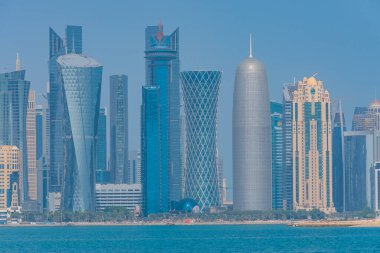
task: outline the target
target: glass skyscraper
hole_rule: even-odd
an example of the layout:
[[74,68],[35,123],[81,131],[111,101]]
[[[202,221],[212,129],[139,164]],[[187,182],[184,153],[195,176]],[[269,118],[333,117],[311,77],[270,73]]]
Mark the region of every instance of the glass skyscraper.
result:
[[112,75],[110,78],[110,165],[113,178],[113,182],[118,184],[130,182],[130,175],[128,172],[128,77],[125,75]]
[[159,104],[155,105],[160,108],[160,145],[161,147],[160,158],[162,170],[168,175],[168,201],[178,201],[181,197],[182,177],[180,147],[180,98],[179,75],[179,28],[169,35],[164,35],[163,27],[160,22],[157,26],[148,26],[145,31],[145,59],[146,81],[146,86],[151,87],[159,87],[160,91],[160,95]]
[[271,101],[270,103],[271,117],[272,139],[272,209],[283,209],[284,197],[283,191],[284,189],[283,184],[284,180],[283,163],[283,114],[283,105],[277,102]]
[[49,28],[49,93],[48,98],[49,102],[50,124],[50,176],[49,191],[54,192],[61,192],[61,188],[63,183],[64,172],[63,174],[64,150],[64,146],[63,119],[64,109],[63,89],[60,85],[57,58],[68,53],[82,54],[82,26],[66,26],[66,41],[59,36],[52,28]]
[[97,158],[96,175],[96,182],[99,183],[109,183],[109,172],[107,169],[107,137],[106,139],[107,133],[107,116],[106,109],[102,107],[99,111],[98,129],[97,140],[97,148],[96,146],[97,153],[96,160]]
[[217,132],[217,121],[218,101],[222,72],[218,71],[187,71],[179,73],[182,86],[186,121],[186,159],[185,182],[185,197],[196,200],[200,208],[200,212],[212,207],[217,207],[221,205],[220,191],[221,183],[218,171]]
[[22,171],[20,171],[20,178],[22,178],[22,182],[20,182],[20,192],[22,197],[21,200],[27,200],[28,192],[28,169],[26,129],[26,119],[28,103],[28,98],[30,86],[30,82],[25,79],[25,69],[16,71],[0,74],[0,145],[16,146],[20,151],[22,159]]
[[59,86],[62,87],[64,106],[63,122],[64,140],[64,183],[62,193],[61,207],[66,210],[79,211],[95,211],[95,187],[96,157],[96,142],[98,131],[98,124],[100,100],[102,75],[102,66],[94,60],[86,56],[75,54],[68,54],[57,58],[59,74]]

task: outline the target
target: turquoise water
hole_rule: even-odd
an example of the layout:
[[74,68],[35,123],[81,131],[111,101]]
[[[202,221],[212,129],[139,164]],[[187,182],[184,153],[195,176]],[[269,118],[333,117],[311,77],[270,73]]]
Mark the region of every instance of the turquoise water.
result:
[[9,252],[202,252],[329,252],[380,252],[380,228],[305,228],[276,225],[219,225],[217,226],[120,226],[110,227],[106,226],[92,227],[0,227],[0,252],[4,253]]

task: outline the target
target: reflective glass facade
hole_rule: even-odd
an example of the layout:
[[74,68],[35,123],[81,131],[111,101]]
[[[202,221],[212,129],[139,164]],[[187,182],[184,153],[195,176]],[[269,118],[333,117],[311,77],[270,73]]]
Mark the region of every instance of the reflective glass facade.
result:
[[222,72],[218,71],[186,71],[180,73],[180,78],[182,86],[185,112],[186,122],[186,159],[185,182],[185,198],[193,199],[197,201],[201,211],[203,211],[211,207],[217,207],[221,205],[220,190],[221,185],[218,170],[217,145],[217,121],[218,101]]
[[180,149],[180,99],[179,76],[179,28],[169,35],[164,35],[163,27],[160,23],[158,26],[148,26],[145,31],[145,42],[146,86],[156,86],[160,88],[160,105],[160,116],[161,156],[162,169],[168,172],[169,201],[178,201],[181,197],[182,175]]
[[22,182],[20,189],[22,200],[26,200],[27,196],[28,183],[27,170],[28,166],[27,151],[26,126],[26,120],[30,82],[25,80],[25,70],[11,72],[0,74],[0,145],[10,145],[15,146],[19,149],[22,156],[22,168],[20,174],[21,174]]
[[[97,174],[102,174],[106,173],[107,169],[107,137],[106,139],[107,133],[107,117],[105,108],[101,108],[99,111],[98,129],[97,140],[97,157],[96,155],[97,161],[97,165],[96,170]],[[97,183],[108,183],[108,181],[102,181],[106,179],[106,178],[105,178],[101,176],[97,177]]]
[[56,60],[59,66],[59,75],[60,85],[63,90],[64,112],[63,118],[64,142],[64,187],[62,197],[62,207],[67,210],[80,211],[95,211],[95,184],[96,158],[96,141],[97,137],[102,74],[102,66],[92,59],[81,55],[73,54],[69,54],[60,57]]
[[283,151],[282,153],[283,145],[283,107],[281,103],[273,102],[271,101],[270,105],[271,107],[271,116],[272,138],[272,209],[283,209],[284,196],[283,191],[284,189],[283,184],[284,180],[283,163]]
[[112,75],[110,78],[110,165],[113,178],[113,182],[118,184],[125,183],[130,183],[130,175],[128,169],[128,77],[125,75]]

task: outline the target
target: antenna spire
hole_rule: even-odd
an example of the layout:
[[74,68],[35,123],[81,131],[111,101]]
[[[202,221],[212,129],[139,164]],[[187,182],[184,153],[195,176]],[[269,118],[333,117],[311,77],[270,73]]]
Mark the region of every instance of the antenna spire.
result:
[[252,55],[252,36],[250,32],[250,38],[249,51],[250,55],[249,53],[249,58],[250,58],[254,57]]
[[16,56],[16,71],[22,70],[21,69],[21,64],[19,56],[19,53],[17,53]]

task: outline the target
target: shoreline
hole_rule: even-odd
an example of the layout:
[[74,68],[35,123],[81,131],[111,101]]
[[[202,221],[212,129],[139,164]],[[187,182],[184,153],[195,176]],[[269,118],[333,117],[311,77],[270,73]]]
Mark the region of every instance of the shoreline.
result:
[[218,222],[201,222],[191,221],[190,223],[182,222],[164,222],[166,221],[158,222],[122,222],[118,223],[104,222],[78,222],[56,223],[12,223],[8,224],[0,225],[0,229],[4,227],[69,227],[112,226],[209,226],[232,225],[284,225],[294,227],[313,227],[317,228],[326,227],[357,227],[355,228],[364,227],[380,227],[380,220],[373,220],[353,220],[347,221],[327,220],[316,221],[306,220],[293,221],[287,220],[271,220],[265,221],[261,220],[257,221],[231,222],[222,221]]

